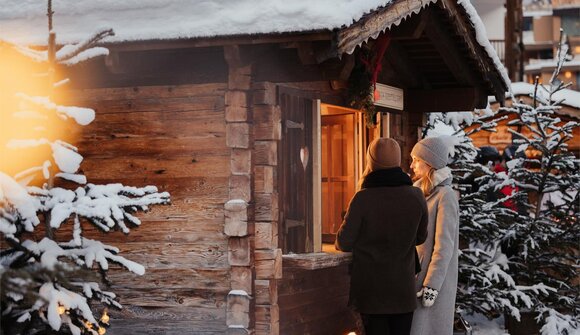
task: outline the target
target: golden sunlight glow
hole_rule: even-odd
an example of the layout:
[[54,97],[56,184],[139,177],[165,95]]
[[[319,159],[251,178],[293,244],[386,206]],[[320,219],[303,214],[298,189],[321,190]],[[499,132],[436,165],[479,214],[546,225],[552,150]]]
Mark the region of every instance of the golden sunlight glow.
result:
[[564,77],[568,79],[570,79],[572,77],[572,73],[571,71],[568,71],[564,72]]
[[106,308],[103,312],[103,314],[100,320],[102,322],[106,324],[108,324],[110,319],[107,313],[107,309]]
[[[34,61],[22,55],[10,44],[0,41],[0,101],[0,171],[12,176],[31,167],[42,166],[44,162],[51,159],[51,151],[48,145],[24,148],[20,146],[8,148],[7,145],[14,140],[31,140],[46,139],[50,141],[61,139],[73,143],[72,132],[65,127],[70,127],[74,122],[66,122],[59,118],[54,111],[44,109],[35,104],[23,100],[18,94],[23,94],[27,96],[40,96],[45,97],[50,94],[47,72],[48,68],[46,63]],[[52,100],[59,100],[63,98],[53,94]]]

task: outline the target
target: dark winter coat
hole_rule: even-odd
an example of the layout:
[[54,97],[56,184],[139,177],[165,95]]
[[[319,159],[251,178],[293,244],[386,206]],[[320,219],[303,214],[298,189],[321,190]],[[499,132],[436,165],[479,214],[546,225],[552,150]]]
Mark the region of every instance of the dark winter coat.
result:
[[395,314],[412,312],[416,307],[415,274],[415,246],[424,242],[427,235],[428,214],[425,199],[420,189],[412,186],[409,177],[399,168],[375,171],[368,175],[362,189],[354,195],[338,233],[335,245],[340,251],[353,251],[349,305],[364,314]]

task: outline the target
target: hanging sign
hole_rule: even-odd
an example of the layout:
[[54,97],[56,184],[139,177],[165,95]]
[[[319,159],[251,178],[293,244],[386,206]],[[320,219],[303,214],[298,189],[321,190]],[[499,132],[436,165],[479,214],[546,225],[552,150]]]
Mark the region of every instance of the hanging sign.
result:
[[403,110],[404,106],[404,93],[402,89],[395,87],[377,83],[376,88],[374,94],[374,103],[375,105],[389,108],[399,110]]

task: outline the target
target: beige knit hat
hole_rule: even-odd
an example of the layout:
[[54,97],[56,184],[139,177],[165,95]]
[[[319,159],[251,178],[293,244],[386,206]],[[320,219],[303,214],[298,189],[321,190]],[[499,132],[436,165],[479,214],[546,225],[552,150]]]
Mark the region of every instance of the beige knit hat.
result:
[[401,161],[401,152],[399,144],[394,140],[390,138],[379,138],[370,143],[368,148],[366,157],[367,161],[367,165],[371,172],[382,169],[386,169],[396,167],[400,167]]
[[450,151],[449,144],[445,140],[445,136],[433,137],[426,138],[418,142],[413,148],[410,154],[422,160],[432,167],[436,169],[440,169],[444,167],[448,164]]

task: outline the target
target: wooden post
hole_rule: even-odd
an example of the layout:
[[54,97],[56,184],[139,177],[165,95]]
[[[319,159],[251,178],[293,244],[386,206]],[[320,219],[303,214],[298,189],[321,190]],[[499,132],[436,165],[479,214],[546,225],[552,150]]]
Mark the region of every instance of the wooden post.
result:
[[249,334],[253,333],[254,323],[253,303],[252,297],[254,289],[253,248],[254,244],[253,201],[254,203],[252,176],[253,168],[253,150],[254,144],[252,128],[252,115],[248,97],[251,86],[251,78],[252,66],[243,62],[240,49],[237,45],[224,46],[224,56],[228,64],[228,88],[225,97],[226,145],[231,148],[231,156],[229,184],[229,201],[224,205],[225,215],[224,233],[229,236],[228,245],[228,261],[231,266],[230,281],[232,290],[227,297],[226,321],[229,335]]

